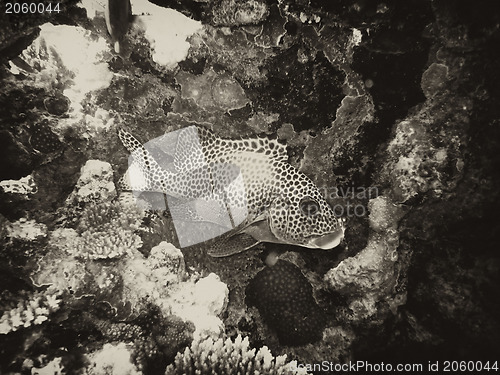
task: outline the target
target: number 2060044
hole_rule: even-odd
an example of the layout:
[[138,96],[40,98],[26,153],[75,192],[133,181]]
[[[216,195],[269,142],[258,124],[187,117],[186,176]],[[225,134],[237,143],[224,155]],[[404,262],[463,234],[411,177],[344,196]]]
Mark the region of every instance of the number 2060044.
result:
[[45,3],[41,2],[37,3],[33,2],[31,3],[27,3],[7,2],[5,5],[5,14],[20,14],[51,13],[53,12],[58,13],[61,11],[59,3],[49,3],[51,2]]

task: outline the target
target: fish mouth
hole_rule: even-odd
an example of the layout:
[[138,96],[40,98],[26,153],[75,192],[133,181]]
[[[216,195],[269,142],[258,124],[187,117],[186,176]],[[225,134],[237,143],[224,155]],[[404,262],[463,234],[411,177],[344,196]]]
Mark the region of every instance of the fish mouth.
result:
[[307,243],[307,247],[313,248],[328,249],[332,249],[340,244],[344,237],[344,228],[340,228],[324,235],[311,237]]

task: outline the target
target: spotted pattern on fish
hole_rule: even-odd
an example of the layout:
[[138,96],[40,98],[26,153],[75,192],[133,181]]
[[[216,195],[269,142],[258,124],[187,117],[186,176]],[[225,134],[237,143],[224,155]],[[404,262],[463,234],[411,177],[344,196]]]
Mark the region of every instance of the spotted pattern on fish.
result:
[[51,129],[48,121],[43,121],[33,126],[31,135],[29,139],[30,145],[37,151],[43,154],[51,153],[59,150],[62,146],[62,144],[58,137]]
[[[119,136],[123,144],[131,153],[137,169],[144,175],[145,186],[139,187],[144,190],[163,192],[168,195],[181,198],[200,197],[200,192],[209,193],[215,190],[212,182],[207,179],[204,168],[209,168],[211,173],[219,166],[236,166],[243,176],[245,196],[243,201],[239,201],[238,191],[228,193],[227,199],[237,205],[245,204],[248,212],[245,226],[250,227],[254,224],[266,221],[269,234],[255,240],[291,244],[312,248],[328,249],[337,246],[343,238],[344,230],[343,221],[335,215],[333,210],[323,197],[311,179],[288,163],[287,147],[274,139],[262,137],[234,140],[220,138],[209,129],[201,126],[192,126],[182,130],[178,137],[173,161],[174,171],[168,171],[160,167],[148,150],[130,134],[120,128]],[[221,173],[227,173],[225,168]],[[248,231],[252,234],[257,232]]]

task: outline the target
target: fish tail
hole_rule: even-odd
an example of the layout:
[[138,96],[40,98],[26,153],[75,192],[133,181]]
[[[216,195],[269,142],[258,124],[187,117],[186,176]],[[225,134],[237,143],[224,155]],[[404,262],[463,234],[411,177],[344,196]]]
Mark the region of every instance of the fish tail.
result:
[[173,173],[166,170],[160,166],[148,149],[137,140],[133,135],[121,128],[118,128],[118,136],[123,144],[131,154],[131,159],[129,159],[129,169],[125,179],[130,190],[157,192],[162,192],[174,196],[180,195],[174,188],[176,187],[168,182],[175,178]]

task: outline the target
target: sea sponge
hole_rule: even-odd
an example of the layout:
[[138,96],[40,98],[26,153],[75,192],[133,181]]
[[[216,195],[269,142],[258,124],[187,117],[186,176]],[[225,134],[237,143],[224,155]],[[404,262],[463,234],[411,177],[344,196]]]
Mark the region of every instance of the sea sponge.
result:
[[0,319],[0,334],[6,334],[19,329],[23,327],[27,327],[40,324],[47,320],[49,314],[59,309],[60,300],[58,294],[55,292],[41,292],[36,292],[27,298],[18,300],[17,303],[13,301],[7,302],[2,308],[4,311]]
[[299,369],[295,360],[286,364],[286,355],[274,357],[266,346],[262,347],[256,352],[255,348],[250,348],[249,342],[246,336],[243,340],[240,334],[234,342],[229,338],[226,339],[220,338],[216,341],[211,338],[201,341],[195,341],[182,353],[178,353],[173,364],[167,367],[165,375],[189,374],[214,375],[223,374],[227,375],[246,374],[266,374],[271,375],[276,374],[308,374],[304,369]]
[[314,299],[312,292],[312,287],[298,267],[291,263],[283,260],[279,260],[273,267],[268,267],[259,272],[250,282],[247,288],[247,304],[256,306],[266,323],[275,330],[281,343],[285,345],[302,345],[320,340],[326,323],[326,319],[323,312]]

